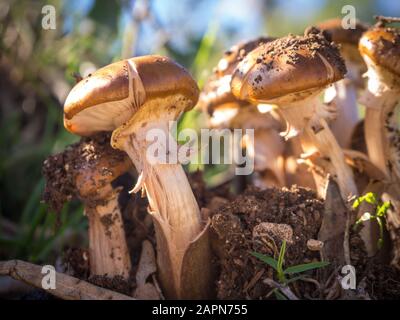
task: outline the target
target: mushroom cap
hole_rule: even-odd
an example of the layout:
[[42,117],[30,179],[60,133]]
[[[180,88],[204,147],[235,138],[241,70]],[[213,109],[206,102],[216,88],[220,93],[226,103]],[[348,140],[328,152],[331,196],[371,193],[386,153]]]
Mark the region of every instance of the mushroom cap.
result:
[[232,77],[231,88],[234,95],[239,99],[254,102],[279,103],[279,99],[285,96],[314,90],[321,90],[326,86],[343,78],[347,70],[335,44],[331,43],[320,33],[313,32],[302,36],[296,36],[290,35],[262,45],[250,52],[238,65]]
[[[340,53],[346,61],[346,63],[351,63],[358,68],[356,75],[352,80],[361,87],[363,86],[363,82],[361,79],[362,75],[366,70],[366,66],[364,61],[362,58],[358,49],[358,43],[363,33],[368,30],[368,25],[357,20],[356,21],[355,29],[344,29],[342,26],[342,19],[336,18],[322,22],[316,26],[323,31],[324,35],[328,36],[328,40],[332,41],[340,45]],[[349,65],[346,66],[350,69],[355,66]],[[352,74],[349,74],[347,76],[351,78]],[[352,70],[348,71],[351,73]]]
[[64,125],[70,132],[81,135],[89,135],[99,131],[113,131],[131,118],[149,100],[171,96],[182,96],[189,102],[177,105],[186,107],[181,112],[191,109],[198,101],[199,90],[196,83],[187,71],[181,66],[167,57],[152,55],[127,59],[113,63],[98,70],[76,84],[69,94],[64,105]]
[[85,138],[80,142],[74,146],[76,155],[80,159],[74,159],[74,165],[75,187],[81,199],[100,199],[112,189],[111,182],[132,168],[133,164],[127,155],[123,152],[112,148],[110,144],[110,134],[101,133],[89,138]]
[[211,115],[215,109],[225,104],[237,103],[242,106],[243,102],[237,100],[232,94],[230,86],[230,77],[239,62],[251,51],[260,45],[274,40],[274,38],[262,36],[246,42],[242,42],[233,46],[228,50],[224,52],[223,56],[219,61],[211,76],[205,85],[200,96],[200,102],[199,100],[200,107]]
[[367,57],[375,64],[388,70],[397,76],[400,76],[400,32],[397,28],[377,27],[373,27],[363,34],[359,43],[359,48],[361,55]]
[[368,27],[366,24],[361,22],[357,20],[356,23],[355,29],[346,29],[342,27],[342,19],[338,18],[333,18],[317,24],[317,27],[323,31],[330,36],[331,40],[338,44],[349,44],[354,46],[358,46],[359,40],[364,32],[367,31]]
[[210,115],[212,115],[216,109],[226,104],[241,104],[242,102],[235,98],[231,92],[230,83],[231,77],[227,75],[220,78],[214,74],[205,85],[200,95],[199,102],[199,107]]
[[253,50],[257,47],[265,43],[275,40],[276,39],[272,37],[268,37],[262,36],[245,42],[241,42],[231,47],[231,48],[224,52],[223,56],[218,63],[214,71],[219,77],[232,74],[235,68],[239,62],[243,60],[243,59],[249,52]]

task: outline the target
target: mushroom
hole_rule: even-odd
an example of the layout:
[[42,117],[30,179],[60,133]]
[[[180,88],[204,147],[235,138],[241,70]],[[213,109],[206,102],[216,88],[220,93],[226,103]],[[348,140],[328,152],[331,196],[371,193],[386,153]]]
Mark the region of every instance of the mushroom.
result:
[[231,84],[232,92],[238,99],[245,100],[255,103],[271,103],[278,106],[278,110],[287,123],[287,129],[285,135],[286,139],[300,134],[303,151],[307,154],[319,152],[321,157],[327,158],[332,163],[332,170],[330,174],[337,179],[344,201],[358,193],[351,170],[345,162],[343,152],[329,128],[327,121],[334,120],[336,111],[334,106],[325,105],[319,99],[319,94],[329,85],[343,78],[346,69],[343,61],[336,46],[328,42],[317,30],[313,29],[303,36],[288,36],[262,45],[250,52],[238,65],[232,77]]
[[[160,281],[168,298],[204,298],[208,293],[209,269],[210,258],[207,244],[200,244],[195,241],[206,241],[206,234],[198,206],[184,171],[180,164],[171,157],[177,150],[177,144],[169,132],[169,122],[177,120],[183,112],[191,109],[197,103],[199,92],[196,83],[185,69],[167,57],[153,55],[133,58],[116,62],[100,69],[77,84],[68,95],[64,107],[64,126],[73,133],[86,136],[99,131],[113,131],[111,142],[113,147],[126,152],[140,174],[134,192],[142,190],[146,193],[149,203],[149,211],[155,223]],[[150,156],[147,152],[154,142],[148,140],[148,133],[153,129],[164,134],[168,141],[164,141],[158,136],[158,157]],[[166,164],[159,160],[163,155],[167,159]],[[193,277],[189,280],[182,281],[182,277]],[[194,289],[190,292],[185,290],[192,285]],[[202,278],[197,272],[202,272]],[[187,260],[186,266],[183,259]]]
[[234,97],[231,91],[230,84],[232,73],[239,62],[251,51],[260,45],[273,40],[275,38],[265,37],[258,37],[258,38],[232,46],[229,50],[226,51],[214,70],[212,75],[205,85],[201,93],[198,105],[204,112],[210,116],[210,123],[211,127],[229,127],[229,123],[238,113],[240,107],[246,107],[249,103],[245,101],[241,101]]
[[253,106],[248,106],[241,109],[237,116],[233,118],[230,124],[230,128],[254,129],[254,139],[250,139],[247,135],[243,135],[242,144],[246,149],[248,156],[254,160],[254,164],[255,176],[254,183],[258,188],[277,187],[281,187],[285,186],[284,156],[285,146],[284,140],[280,135],[281,123],[269,113],[261,113]]
[[258,46],[273,40],[273,38],[265,37],[260,37],[256,39],[235,45],[225,52],[223,58],[219,61],[210,78],[206,84],[200,96],[199,103],[200,108],[209,116],[209,124],[211,128],[254,129],[254,139],[250,139],[248,135],[244,135],[242,142],[247,151],[247,155],[253,158],[256,175],[254,175],[254,184],[262,188],[274,186],[282,187],[285,183],[284,168],[283,169],[284,161],[283,155],[284,151],[284,140],[279,136],[280,125],[280,121],[274,117],[270,112],[259,112],[256,106],[252,106],[246,101],[241,101],[234,97],[230,88],[230,82],[232,73],[237,65],[245,56],[249,52]]
[[47,180],[44,200],[53,207],[61,207],[63,203],[57,204],[51,195],[63,194],[58,201],[63,202],[72,197],[77,197],[84,203],[84,210],[89,222],[89,255],[90,275],[105,275],[109,277],[121,276],[125,279],[130,278],[131,264],[118,198],[120,192],[119,188],[114,189],[111,182],[132,168],[130,160],[123,152],[112,149],[109,143],[110,135],[99,134],[92,138],[86,138],[75,144],[70,146],[62,153],[51,156],[45,161],[43,170]]
[[336,82],[325,91],[325,96],[326,102],[333,103],[337,108],[337,116],[336,120],[331,122],[330,127],[339,144],[343,148],[349,148],[352,133],[359,119],[357,100],[357,87],[363,87],[362,75],[366,70],[365,64],[358,50],[358,43],[362,33],[366,31],[367,27],[362,23],[357,21],[354,29],[344,29],[342,26],[342,19],[335,18],[318,24],[318,27],[333,41],[340,46],[339,49],[341,55],[345,61],[347,72],[345,78]]
[[400,33],[398,29],[385,27],[380,24],[369,29],[361,38],[359,44],[359,50],[368,68],[367,74],[368,78],[368,86],[361,98],[360,102],[365,105],[366,109],[365,118],[365,138],[369,157],[374,164],[386,175],[387,179],[394,181],[400,179],[400,134],[396,122],[396,118],[395,109],[400,97],[400,64],[399,60],[400,52]]

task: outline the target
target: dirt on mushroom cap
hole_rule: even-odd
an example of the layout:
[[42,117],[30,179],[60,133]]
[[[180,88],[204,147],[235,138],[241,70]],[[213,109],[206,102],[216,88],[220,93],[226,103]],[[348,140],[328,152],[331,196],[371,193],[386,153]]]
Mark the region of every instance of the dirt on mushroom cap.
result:
[[102,155],[107,154],[110,158],[109,167],[103,167],[101,173],[106,179],[113,170],[113,164],[120,163],[126,156],[123,152],[113,149],[110,145],[110,138],[111,134],[107,133],[100,133],[89,138],[83,138],[78,142],[69,146],[62,152],[48,157],[44,162],[42,170],[46,180],[46,184],[43,196],[44,202],[48,204],[51,210],[59,213],[65,202],[70,201],[72,198],[79,197],[79,190],[77,190],[75,182],[78,173],[95,166]]
[[289,94],[294,94],[308,90],[315,90],[336,81],[341,80],[346,72],[346,67],[337,47],[333,42],[329,42],[317,28],[309,28],[304,36],[298,36],[290,35],[262,45],[252,51],[239,63],[232,76],[231,85],[232,92],[237,98],[257,102],[262,101],[275,103],[274,100]]

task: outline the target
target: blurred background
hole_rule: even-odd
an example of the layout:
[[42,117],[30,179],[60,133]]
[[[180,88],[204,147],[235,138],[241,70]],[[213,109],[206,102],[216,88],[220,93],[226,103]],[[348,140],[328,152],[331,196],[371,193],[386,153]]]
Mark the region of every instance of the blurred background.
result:
[[[65,206],[58,225],[55,217],[41,201],[44,182],[41,172],[42,163],[47,156],[60,151],[79,139],[63,130],[62,109],[65,98],[75,81],[73,74],[86,75],[113,61],[138,55],[159,54],[170,56],[189,69],[201,87],[225,50],[239,41],[254,38],[260,35],[281,36],[291,33],[302,33],[307,26],[329,18],[342,16],[341,10],[344,5],[353,5],[356,9],[357,18],[373,24],[373,15],[400,16],[400,0],[351,0],[339,1],[317,0],[142,0],[121,0],[107,1],[101,0],[37,1],[1,0],[0,5],[0,213],[0,260],[16,258],[39,262],[48,261],[55,253],[66,245],[74,234],[83,233],[86,223],[80,204],[73,202]],[[42,25],[42,7],[49,4],[54,6],[56,13],[56,30],[43,30]],[[201,124],[201,117],[193,110],[182,119],[180,126],[198,128]],[[222,168],[205,171],[206,178],[210,179]]]

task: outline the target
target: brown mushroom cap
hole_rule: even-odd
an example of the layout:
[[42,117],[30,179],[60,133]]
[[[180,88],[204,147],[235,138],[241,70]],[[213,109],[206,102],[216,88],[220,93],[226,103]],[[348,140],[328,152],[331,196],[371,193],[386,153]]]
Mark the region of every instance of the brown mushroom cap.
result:
[[125,173],[134,166],[128,156],[123,152],[112,148],[110,144],[110,135],[99,134],[92,138],[86,138],[76,145],[77,153],[81,158],[75,160],[75,166],[74,170],[75,180],[75,186],[77,191],[82,199],[87,199],[91,198],[95,200],[102,197],[102,189],[106,187],[104,191],[107,192],[112,189],[108,188],[113,180]]
[[336,46],[328,41],[322,34],[314,32],[303,36],[289,36],[270,42],[258,47],[249,53],[238,65],[232,77],[231,84],[232,92],[238,99],[259,102],[276,103],[277,99],[290,94],[297,94],[306,91],[321,89],[327,85],[343,78],[346,71],[345,65]]
[[331,40],[338,44],[350,44],[356,46],[358,45],[359,40],[364,32],[367,31],[368,27],[367,25],[357,20],[356,23],[355,29],[344,29],[342,26],[342,20],[338,18],[334,18],[317,24],[317,27],[325,32],[330,36]]
[[393,28],[377,27],[373,27],[363,34],[359,43],[359,48],[361,55],[366,56],[375,64],[388,70],[397,76],[400,76],[400,30]]
[[74,197],[80,197],[83,201],[92,200],[96,201],[106,194],[112,189],[109,184],[115,179],[133,167],[132,163],[128,157],[124,152],[113,149],[110,145],[111,133],[100,133],[90,137],[84,137],[78,142],[67,147],[63,152],[49,156],[45,161],[42,168],[46,183],[43,196],[43,200],[49,205],[50,209],[56,212],[60,212],[64,204]]
[[[349,62],[353,63],[356,67],[360,68],[357,73],[357,78],[354,78],[353,81],[362,87],[364,82],[361,79],[362,75],[366,70],[366,66],[364,61],[362,58],[358,49],[358,43],[362,35],[368,28],[367,24],[361,22],[357,20],[356,22],[355,29],[344,29],[342,26],[342,20],[338,18],[328,20],[317,25],[318,28],[323,31],[324,35],[328,36],[328,40],[340,45],[340,52],[343,57],[346,61],[346,63]],[[346,65],[349,67],[351,65]]]
[[171,96],[183,97],[189,102],[178,106],[185,106],[182,112],[192,108],[196,104],[199,93],[197,85],[186,69],[166,57],[151,55],[123,60],[109,65],[100,69],[80,81],[70,92],[64,105],[64,125],[70,132],[81,135],[88,135],[98,131],[112,131],[127,121],[149,100]]
[[235,68],[239,62],[243,60],[243,59],[249,52],[253,50],[257,47],[265,43],[275,40],[275,38],[262,36],[255,39],[244,42],[242,42],[231,47],[229,50],[225,51],[223,56],[220,60],[215,69],[214,72],[219,77],[232,74]]
[[243,102],[234,97],[230,89],[230,76],[240,61],[251,51],[260,45],[274,40],[274,38],[268,37],[258,37],[258,38],[232,46],[229,50],[226,51],[218,63],[216,68],[213,70],[213,74],[205,85],[201,94],[199,103],[201,108],[210,114],[212,114],[215,109],[226,104],[230,104],[235,103],[242,106]]
[[209,114],[212,115],[215,110],[219,107],[225,104],[242,104],[239,100],[234,97],[230,89],[230,77],[226,77],[219,78],[214,74],[205,85],[200,95],[199,104],[200,108]]

